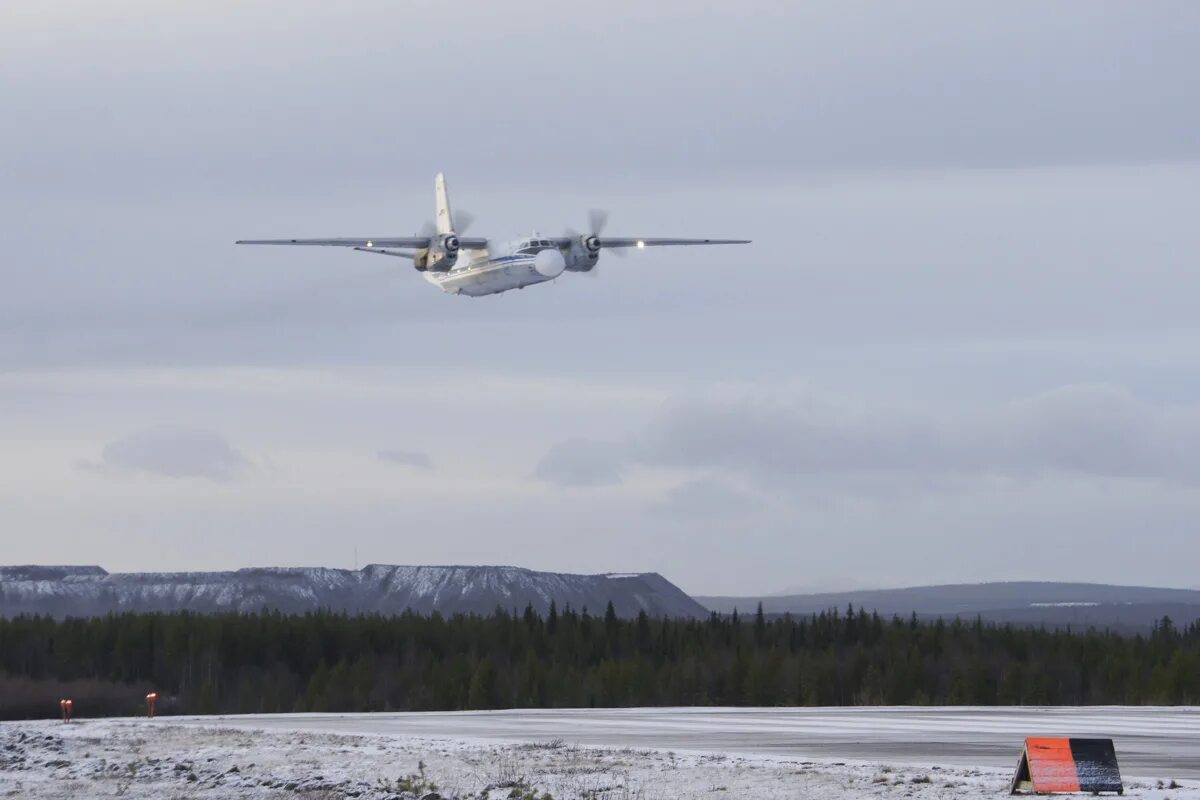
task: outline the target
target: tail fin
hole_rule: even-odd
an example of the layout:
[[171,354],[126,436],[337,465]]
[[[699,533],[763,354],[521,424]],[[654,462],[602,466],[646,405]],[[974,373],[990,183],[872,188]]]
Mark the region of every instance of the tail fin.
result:
[[443,173],[438,173],[435,180],[436,196],[436,229],[438,234],[446,234],[454,231],[454,222],[450,206],[445,178]]

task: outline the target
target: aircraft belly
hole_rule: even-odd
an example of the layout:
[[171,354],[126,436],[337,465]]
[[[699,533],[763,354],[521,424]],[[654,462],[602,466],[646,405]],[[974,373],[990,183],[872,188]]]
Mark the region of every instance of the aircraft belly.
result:
[[526,261],[491,263],[484,265],[473,265],[464,270],[448,273],[441,279],[440,286],[446,292],[471,296],[484,296],[543,282],[550,279],[536,271],[531,259]]

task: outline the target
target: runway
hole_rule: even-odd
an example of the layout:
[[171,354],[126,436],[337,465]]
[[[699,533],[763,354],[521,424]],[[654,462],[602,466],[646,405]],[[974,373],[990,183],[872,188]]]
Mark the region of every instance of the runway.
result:
[[830,760],[842,759],[930,765],[1015,766],[1025,736],[1113,737],[1124,774],[1200,779],[1200,707],[975,708],[949,707],[875,707],[871,708],[716,708],[533,710],[481,712],[262,715],[180,718],[177,722],[254,729],[427,737],[474,741],[543,742],[559,739],[571,744],[681,751],[713,751],[751,755]]

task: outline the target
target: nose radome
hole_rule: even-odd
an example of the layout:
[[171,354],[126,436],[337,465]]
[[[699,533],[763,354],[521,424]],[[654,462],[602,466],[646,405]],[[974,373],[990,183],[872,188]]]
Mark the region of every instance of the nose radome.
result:
[[556,249],[545,249],[538,252],[534,259],[534,266],[536,271],[543,276],[550,278],[556,277],[564,271],[565,267],[565,261],[561,252]]

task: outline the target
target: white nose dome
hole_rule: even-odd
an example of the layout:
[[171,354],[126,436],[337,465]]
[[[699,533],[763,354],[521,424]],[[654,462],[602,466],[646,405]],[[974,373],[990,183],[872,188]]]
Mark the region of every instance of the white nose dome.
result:
[[565,268],[565,261],[561,252],[556,249],[543,249],[537,253],[534,259],[534,268],[540,274],[548,278],[554,278],[561,274]]

